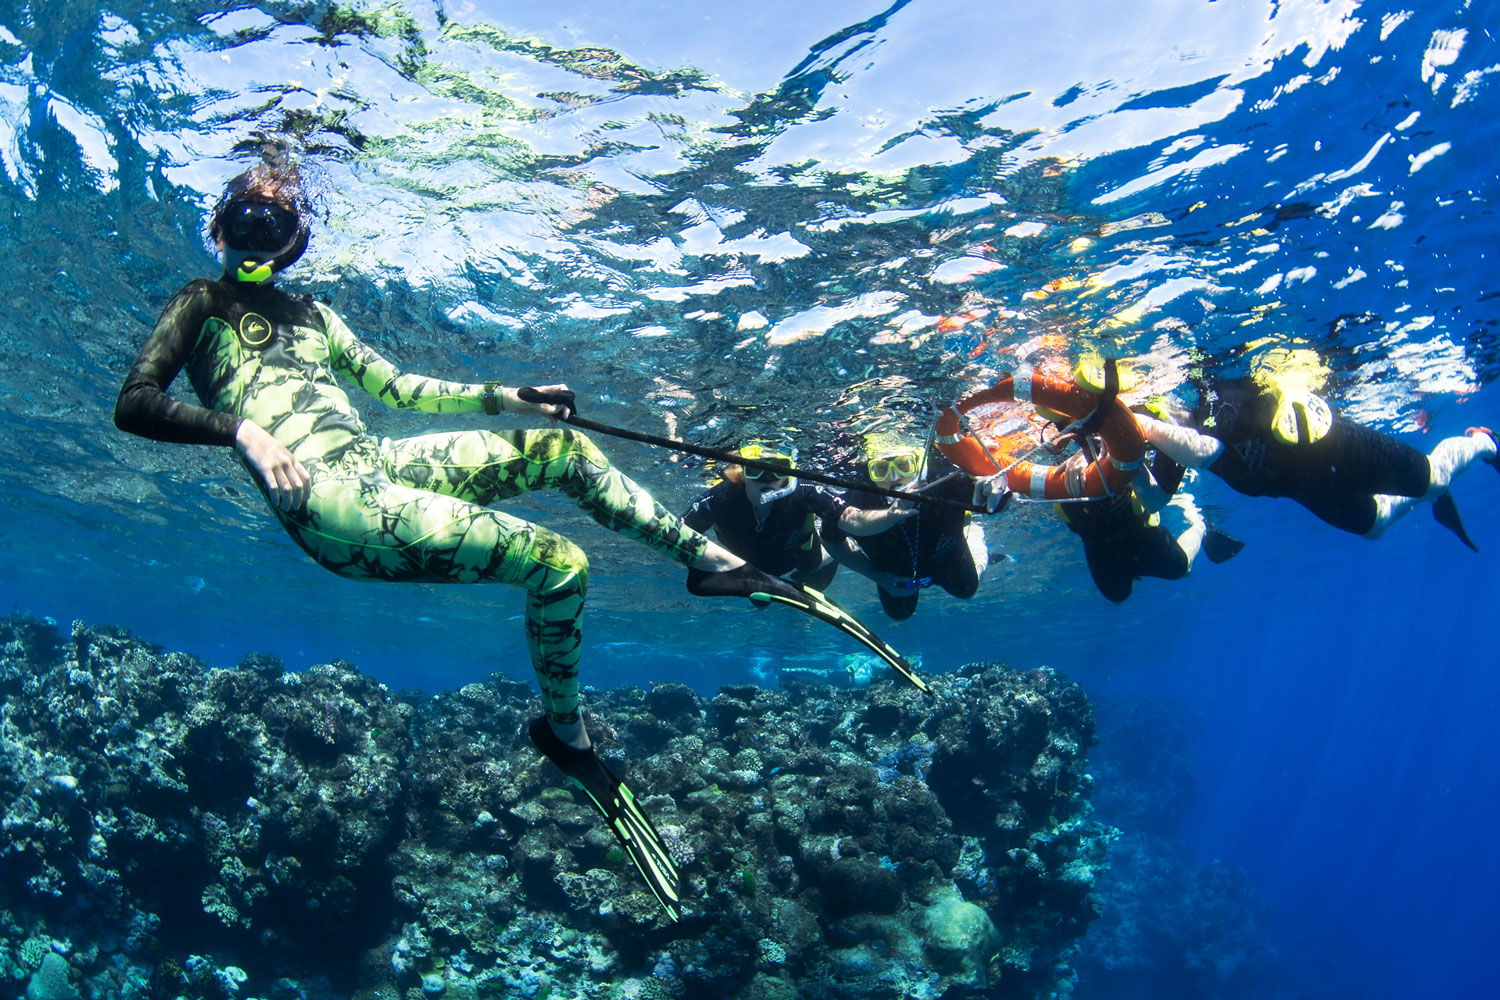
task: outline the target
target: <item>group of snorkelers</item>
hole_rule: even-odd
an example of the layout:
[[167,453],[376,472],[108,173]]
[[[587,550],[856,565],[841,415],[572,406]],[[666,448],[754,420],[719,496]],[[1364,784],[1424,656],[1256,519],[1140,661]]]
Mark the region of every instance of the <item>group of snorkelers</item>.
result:
[[[1085,435],[1071,458],[1055,467],[1065,495],[1030,490],[1029,469],[1016,485],[1033,499],[1050,501],[1059,520],[1082,541],[1086,563],[1097,590],[1112,602],[1124,602],[1143,576],[1174,580],[1186,577],[1199,554],[1222,563],[1240,552],[1244,544],[1208,522],[1185,484],[1197,469],[1206,469],[1242,495],[1291,498],[1334,527],[1373,539],[1421,501],[1431,501],[1436,519],[1473,549],[1448,486],[1477,460],[1496,465],[1497,434],[1483,426],[1442,441],[1428,454],[1346,418],[1306,386],[1303,375],[1280,379],[1273,370],[1193,386],[1197,406],[1161,395],[1132,408],[1114,401],[1080,364],[1074,378],[1096,397],[1100,434]],[[753,439],[740,453],[784,462],[787,474],[728,466],[719,483],[690,506],[683,519],[767,573],[822,589],[842,564],[875,581],[881,605],[892,620],[911,617],[922,590],[936,585],[958,599],[974,597],[991,557],[976,511],[996,513],[1006,505],[1017,477],[1000,456],[969,460],[964,452],[953,453],[961,468],[928,435],[885,432],[863,437],[859,472],[868,484],[947,504],[915,503],[854,488],[842,494],[795,478],[796,448]],[[1088,465],[1118,462],[1107,441],[1111,420],[1139,436],[1139,453],[1112,488],[1108,477],[1085,478]],[[1076,421],[1039,406],[1060,435],[1077,440]]]
[[[274,280],[308,248],[312,213],[296,164],[276,153],[230,181],[213,212],[208,233],[224,264],[222,277],[192,280],[168,303],[125,380],[114,413],[119,428],[159,441],[233,447],[290,538],[320,565],[343,577],[363,580],[513,584],[526,590],[525,634],[545,709],[527,728],[532,741],[590,800],[671,919],[682,914],[681,873],[632,791],[597,755],[580,711],[578,674],[589,563],[580,548],[563,536],[491,506],[534,489],[559,489],[602,526],[641,542],[684,567],[689,592],[788,606],[833,626],[882,657],[922,691],[931,692],[896,652],[820,592],[840,564],[874,579],[887,615],[906,619],[929,585],[964,599],[975,594],[990,557],[975,514],[998,512],[1020,485],[1015,470],[951,467],[926,441],[874,436],[864,443],[865,489],[839,494],[796,478],[794,450],[750,441],[716,487],[679,517],[613,466],[590,438],[570,427],[517,430],[474,429],[390,440],[369,433],[339,379],[358,386],[390,407],[431,413],[576,419],[577,400],[567,386],[505,387],[498,382],[464,383],[405,373],[364,343],[327,304],[284,291]],[[1154,515],[1168,506],[1186,467],[1205,467],[1245,494],[1292,497],[1337,527],[1373,536],[1419,500],[1433,500],[1442,520],[1462,532],[1446,488],[1474,460],[1496,463],[1496,434],[1482,428],[1441,443],[1431,456],[1347,421],[1308,395],[1287,406],[1235,384],[1224,384],[1198,410],[1129,416],[1135,433],[1156,452],[1151,465],[1097,448],[1058,477],[1082,485],[1078,503],[1064,506],[1069,528],[1082,536],[1095,579],[1113,600],[1138,575],[1181,576],[1209,534],[1189,504],[1176,500],[1189,528],[1165,537]],[[1113,426],[1078,415],[1070,434],[1085,444],[1120,431],[1123,419],[1111,398]],[[166,390],[184,369],[199,403],[175,399]]]

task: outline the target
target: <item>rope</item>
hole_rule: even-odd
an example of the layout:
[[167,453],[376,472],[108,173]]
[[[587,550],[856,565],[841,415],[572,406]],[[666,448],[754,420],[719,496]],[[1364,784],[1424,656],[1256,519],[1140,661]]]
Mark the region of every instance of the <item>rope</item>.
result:
[[949,498],[924,495],[919,492],[896,490],[869,483],[847,480],[795,467],[783,462],[771,462],[748,458],[731,451],[703,447],[679,440],[651,435],[603,424],[579,416],[571,410],[573,401],[547,398],[534,390],[535,401],[562,403],[570,408],[568,415],[561,418],[570,425],[603,434],[719,461],[772,472],[784,477],[793,477],[845,489],[865,492],[931,506],[954,507],[976,513],[990,513],[986,507]]

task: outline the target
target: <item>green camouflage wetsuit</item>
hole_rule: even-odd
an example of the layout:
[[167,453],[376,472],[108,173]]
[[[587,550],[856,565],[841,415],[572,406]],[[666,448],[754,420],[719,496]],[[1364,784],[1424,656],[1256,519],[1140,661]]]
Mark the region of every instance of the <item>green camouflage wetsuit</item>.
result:
[[[192,281],[169,302],[125,382],[116,408],[116,424],[126,431],[169,442],[233,445],[241,419],[253,420],[290,451],[311,473],[310,495],[305,507],[289,512],[271,507],[293,539],[322,566],[352,579],[437,582],[506,582],[527,588],[526,635],[549,715],[560,725],[578,721],[579,619],[587,586],[587,558],[573,542],[545,528],[485,506],[537,488],[559,488],[603,526],[641,541],[687,566],[701,557],[708,542],[608,463],[590,439],[572,430],[461,431],[394,440],[372,438],[334,375],[341,375],[392,407],[434,413],[483,413],[485,387],[406,374],[361,342],[329,307],[270,286],[240,283],[228,279]],[[184,367],[203,407],[171,399],[165,390]]]

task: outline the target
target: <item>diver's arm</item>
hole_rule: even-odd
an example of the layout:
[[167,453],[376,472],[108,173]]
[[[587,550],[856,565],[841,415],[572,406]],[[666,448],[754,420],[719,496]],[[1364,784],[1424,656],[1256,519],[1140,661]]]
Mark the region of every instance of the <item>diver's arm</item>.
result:
[[165,392],[181,370],[194,347],[205,315],[202,283],[194,282],[178,293],[166,306],[126,378],[118,398],[114,414],[115,425],[126,432],[162,442],[233,446],[241,419],[236,416],[172,398]]
[[[388,406],[431,413],[507,413],[562,416],[567,408],[558,403],[528,401],[521,398],[519,388],[501,386],[497,383],[462,383],[406,373],[359,339],[333,310],[318,302],[317,306],[324,319],[329,340],[331,360],[336,370]],[[565,384],[534,387],[544,394],[567,391]]]
[[864,536],[878,534],[918,513],[918,507],[899,501],[890,507],[869,510],[850,507],[838,518],[838,526],[849,535]]
[[1137,423],[1146,442],[1161,451],[1178,464],[1191,468],[1204,468],[1213,464],[1223,452],[1224,444],[1217,438],[1189,427],[1172,424],[1143,414],[1135,414]]

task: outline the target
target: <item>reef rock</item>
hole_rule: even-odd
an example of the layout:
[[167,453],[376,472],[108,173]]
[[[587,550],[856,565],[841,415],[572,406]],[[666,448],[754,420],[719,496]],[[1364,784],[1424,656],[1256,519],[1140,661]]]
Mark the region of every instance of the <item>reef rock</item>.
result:
[[678,683],[590,694],[590,729],[612,767],[633,784],[684,872],[685,918],[671,924],[597,817],[523,735],[537,700],[531,687],[499,676],[444,694],[393,693],[341,661],[292,674],[270,657],[249,657],[235,670],[214,670],[111,629],[75,625],[66,639],[45,621],[0,618],[0,807],[0,968],[18,994],[41,970],[85,998],[228,997],[775,997],[1055,997],[1071,992],[1070,950],[1096,912],[1091,889],[1113,831],[1088,819],[1086,749],[1094,742],[1092,712],[1080,689],[1045,669],[1022,674],[988,663],[933,678],[934,698],[892,681],[853,691],[812,684],[781,691],[733,685],[707,700]]

